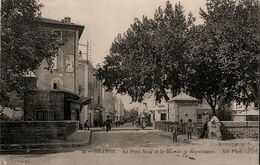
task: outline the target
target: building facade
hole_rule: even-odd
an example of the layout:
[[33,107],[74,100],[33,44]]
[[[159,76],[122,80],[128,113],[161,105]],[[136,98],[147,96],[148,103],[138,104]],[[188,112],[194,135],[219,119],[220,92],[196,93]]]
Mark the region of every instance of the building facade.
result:
[[[71,18],[66,17],[61,21],[53,20],[51,19],[41,18],[40,22],[41,24],[41,33],[43,36],[52,35],[54,34],[61,38],[64,42],[64,45],[60,47],[57,54],[53,59],[53,64],[49,70],[47,69],[48,65],[45,59],[37,70],[33,72],[37,80],[36,86],[37,90],[31,91],[25,95],[24,106],[25,115],[25,120],[35,120],[39,121],[50,120],[79,120],[80,108],[78,85],[77,84],[79,56],[78,51],[78,42],[84,30],[84,26],[75,24],[71,22]],[[33,102],[38,99],[38,103],[34,105]],[[37,98],[33,98],[34,94]]]
[[[26,82],[30,82],[30,89],[39,90],[47,90],[49,94],[54,90],[62,90],[66,93],[70,93],[76,97],[77,97],[78,93],[77,79],[78,73],[78,63],[79,59],[78,48],[78,42],[84,30],[84,26],[75,24],[71,22],[71,18],[67,17],[60,21],[51,19],[41,18],[40,21],[41,26],[40,31],[41,31],[41,35],[45,36],[55,34],[59,37],[65,41],[63,46],[59,47],[58,53],[53,59],[53,64],[49,70],[47,69],[48,65],[46,60],[43,60],[41,64],[37,70],[26,72],[24,78]],[[32,115],[27,115],[24,119],[24,115],[25,106],[27,106],[26,100],[23,99],[16,96],[16,93],[12,93],[10,100],[16,108],[15,112],[11,109],[5,108],[14,114],[18,109],[23,116],[16,117],[13,119],[24,120],[41,120],[52,120],[52,117],[46,117],[47,115],[43,115],[36,117],[36,112]],[[57,117],[57,120],[63,119],[64,117]],[[28,112],[27,114],[31,113],[32,112]],[[74,117],[70,118],[73,119]]]
[[87,57],[82,56],[79,60],[78,71],[78,85],[79,94],[81,98],[91,98],[91,100],[90,104],[82,106],[81,116],[80,114],[81,118],[80,122],[83,124],[87,119],[90,126],[102,126],[104,121],[104,109],[103,102],[104,92],[103,87],[101,81],[98,80],[96,76],[96,72],[95,68],[92,64],[87,58]]
[[233,112],[232,113],[232,120],[235,121],[259,121],[259,110],[257,109],[257,105],[255,103],[251,103],[247,105],[240,103],[235,102],[231,102],[229,107],[229,111]]
[[62,21],[58,21],[49,19],[42,18],[41,23],[42,27],[41,32],[46,35],[52,34],[56,34],[66,41],[64,45],[60,47],[57,56],[53,60],[53,64],[50,72],[47,68],[46,70],[47,64],[46,60],[44,60],[38,69],[34,72],[37,79],[37,89],[52,89],[67,90],[71,92],[78,93],[78,87],[77,83],[78,71],[79,56],[78,49],[78,42],[84,29],[84,26],[72,23],[70,18],[66,17]]
[[122,100],[117,97],[115,97],[115,120],[113,121],[118,122],[119,122],[123,123],[125,119],[125,107],[122,101]]

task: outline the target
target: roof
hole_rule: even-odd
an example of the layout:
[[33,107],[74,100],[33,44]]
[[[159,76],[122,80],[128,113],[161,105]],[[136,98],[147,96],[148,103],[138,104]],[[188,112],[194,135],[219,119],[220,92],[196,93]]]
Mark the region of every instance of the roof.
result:
[[197,101],[199,100],[194,97],[188,95],[184,92],[183,91],[178,95],[169,100],[168,101],[168,102],[177,101]]
[[47,24],[51,24],[65,26],[75,28],[79,30],[79,39],[82,34],[85,27],[84,25],[77,24],[70,22],[66,22],[53,19],[45,18],[41,17],[40,20],[40,22]]

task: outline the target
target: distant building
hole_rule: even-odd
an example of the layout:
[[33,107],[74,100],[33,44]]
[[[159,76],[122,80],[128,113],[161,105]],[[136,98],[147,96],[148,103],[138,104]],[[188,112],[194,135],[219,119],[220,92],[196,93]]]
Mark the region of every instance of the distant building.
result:
[[230,107],[229,107],[232,112],[232,120],[235,121],[259,121],[259,111],[256,106],[255,103],[251,103],[248,105],[247,106],[241,103],[233,102],[231,102]]
[[115,120],[116,110],[115,112],[115,107],[116,99],[113,93],[111,92],[104,91],[103,104],[105,110],[104,111],[103,120],[105,121],[107,118],[107,116],[111,116],[109,117],[113,120]]
[[104,96],[102,83],[98,80],[97,80],[95,67],[94,67],[90,61],[89,61],[84,57],[79,60],[79,67],[78,65],[79,70],[78,83],[79,94],[81,98],[91,98],[91,100],[90,104],[83,106],[81,114],[81,123],[84,123],[87,119],[89,122],[91,127],[92,126],[102,126],[104,117],[103,111],[104,113],[103,99],[102,99]]
[[115,97],[115,114],[116,112],[115,117],[115,122],[123,122],[125,119],[125,108],[123,102],[117,97]]
[[169,115],[169,108],[167,103],[160,103],[162,104],[158,104],[151,109],[154,113],[154,120],[157,121],[168,121],[169,117],[168,119]]

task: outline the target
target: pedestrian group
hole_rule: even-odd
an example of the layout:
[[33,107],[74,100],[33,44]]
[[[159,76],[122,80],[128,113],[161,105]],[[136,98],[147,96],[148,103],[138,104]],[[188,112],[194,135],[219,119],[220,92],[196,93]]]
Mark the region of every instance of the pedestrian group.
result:
[[[221,123],[217,117],[215,113],[214,113],[211,115],[210,116],[208,112],[204,112],[202,118],[202,130],[201,130],[199,138],[210,138],[213,131],[211,128],[213,127],[215,128],[214,131],[215,132],[218,139],[222,139],[221,130],[220,132]],[[172,134],[172,139],[175,144],[178,140],[178,135],[187,135],[187,139],[192,139],[192,134],[194,131],[194,124],[192,123],[192,119],[188,119],[187,123],[184,122],[183,119],[180,119],[180,121],[174,121],[170,128],[171,128]]]

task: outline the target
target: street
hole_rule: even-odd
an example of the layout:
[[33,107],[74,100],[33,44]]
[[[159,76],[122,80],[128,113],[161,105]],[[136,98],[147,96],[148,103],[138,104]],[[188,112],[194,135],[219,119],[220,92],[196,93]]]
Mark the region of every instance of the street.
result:
[[241,164],[254,165],[258,164],[258,145],[257,141],[249,140],[218,141],[214,139],[194,139],[191,144],[183,143],[173,144],[170,137],[160,135],[158,130],[134,130],[134,127],[128,130],[122,126],[122,130],[114,128],[111,132],[99,131],[92,133],[92,142],[90,146],[81,149],[77,149],[73,152],[39,155],[1,155],[1,161],[2,165],[59,165],[57,164],[68,165],[76,164],[79,165],[93,164],[116,165],[128,165],[147,164],[151,165],[156,164],[193,164],[201,165],[205,164],[216,165],[237,165]]

